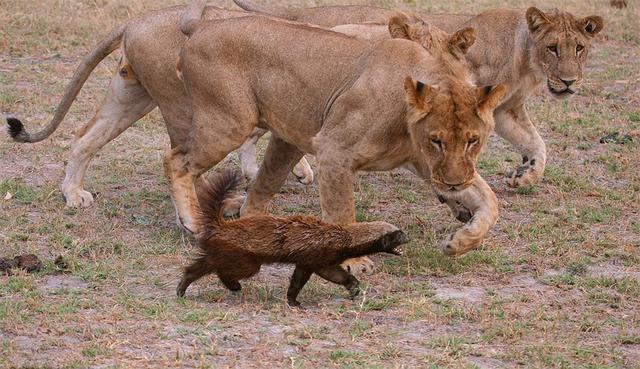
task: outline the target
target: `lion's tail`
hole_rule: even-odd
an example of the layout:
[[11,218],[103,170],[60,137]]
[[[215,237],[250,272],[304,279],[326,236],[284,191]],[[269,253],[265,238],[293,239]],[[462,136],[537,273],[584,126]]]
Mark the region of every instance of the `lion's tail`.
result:
[[201,19],[207,2],[206,0],[192,0],[189,4],[186,9],[182,15],[180,22],[180,29],[184,35],[190,36],[195,30],[197,25]]
[[233,0],[235,4],[244,10],[252,12],[259,13],[289,20],[295,21],[298,14],[295,14],[295,10],[277,6],[267,7],[256,4],[251,1],[247,0]]
[[212,178],[205,179],[199,199],[200,209],[197,219],[198,227],[202,233],[207,238],[216,233],[224,223],[223,203],[235,190],[240,183],[241,177],[237,171],[231,170],[227,170],[222,173],[216,175]]
[[26,131],[22,122],[18,119],[14,117],[6,117],[9,133],[13,140],[17,142],[27,143],[33,143],[41,141],[50,136],[58,127],[64,118],[85,82],[98,64],[106,57],[119,47],[126,27],[126,23],[110,33],[88,54],[84,58],[76,70],[71,80],[66,87],[65,93],[57,108],[54,116],[50,123],[40,131],[36,133],[30,133]]

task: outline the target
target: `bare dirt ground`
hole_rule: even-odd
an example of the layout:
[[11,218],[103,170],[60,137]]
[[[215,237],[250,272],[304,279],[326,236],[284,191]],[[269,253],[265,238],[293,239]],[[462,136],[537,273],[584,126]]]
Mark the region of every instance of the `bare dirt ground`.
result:
[[[33,252],[46,261],[43,272],[0,277],[0,365],[8,368],[261,367],[443,367],[496,368],[511,367],[640,368],[640,136],[640,7],[634,0],[623,10],[611,8],[606,0],[524,1],[468,0],[379,2],[381,6],[471,13],[498,6],[561,7],[581,15],[600,14],[608,21],[603,35],[590,53],[584,86],[572,101],[556,101],[542,93],[529,103],[531,115],[548,145],[549,161],[544,181],[535,186],[513,191],[504,184],[503,177],[520,159],[506,142],[493,136],[478,166],[501,200],[501,217],[482,248],[457,259],[447,258],[434,248],[438,241],[459,225],[437,201],[428,185],[404,171],[362,174],[356,192],[359,220],[383,219],[399,225],[413,237],[403,257],[376,257],[377,274],[363,277],[364,293],[352,302],[340,288],[313,277],[299,298],[307,310],[288,309],[284,297],[289,268],[267,267],[237,294],[226,291],[213,277],[195,284],[184,299],[174,297],[180,268],[193,252],[192,240],[177,230],[160,159],[169,143],[158,112],[150,114],[99,153],[89,169],[85,187],[96,195],[95,205],[85,209],[66,209],[58,187],[73,133],[87,121],[102,98],[117,59],[115,54],[99,67],[84,88],[59,131],[42,143],[22,146],[0,137],[0,257]],[[32,128],[49,120],[80,57],[112,27],[135,15],[183,1],[67,0],[0,0],[0,110],[16,113]],[[301,186],[291,179],[272,205],[274,214],[319,214],[317,185]],[[630,135],[634,141],[600,144],[600,137],[616,132]],[[69,272],[58,272],[52,261],[60,254],[69,262]],[[290,5],[326,4],[301,0]]]

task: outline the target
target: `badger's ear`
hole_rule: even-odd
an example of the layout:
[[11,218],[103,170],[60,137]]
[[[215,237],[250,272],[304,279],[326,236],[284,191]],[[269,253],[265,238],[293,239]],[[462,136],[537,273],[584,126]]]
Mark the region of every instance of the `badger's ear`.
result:
[[548,26],[552,23],[548,16],[542,11],[535,7],[529,7],[526,12],[526,18],[529,30],[534,33]]
[[478,112],[481,114],[491,114],[496,107],[501,103],[507,92],[507,87],[505,83],[502,83],[490,89],[486,87],[479,87],[477,91],[478,105]]
[[436,92],[435,89],[419,81],[415,81],[411,77],[407,76],[404,82],[404,86],[406,97],[406,102],[413,112],[414,116],[413,120],[417,120],[431,112],[433,96]]
[[465,28],[456,32],[449,38],[448,45],[449,49],[451,53],[455,54],[459,53],[466,54],[470,47],[475,43],[476,39],[476,31],[472,28]]
[[588,36],[593,37],[597,34],[602,30],[604,26],[604,22],[602,17],[598,16],[588,16],[579,21],[583,26],[584,31]]

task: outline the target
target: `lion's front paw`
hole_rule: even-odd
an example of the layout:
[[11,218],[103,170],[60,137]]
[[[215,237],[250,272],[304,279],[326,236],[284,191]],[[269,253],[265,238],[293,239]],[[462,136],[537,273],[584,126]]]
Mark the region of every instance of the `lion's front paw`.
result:
[[307,160],[303,157],[296,165],[293,170],[294,175],[297,177],[299,182],[306,185],[312,183],[314,179],[314,173],[312,169]]
[[91,205],[94,200],[92,195],[90,192],[80,189],[76,189],[69,191],[63,191],[64,196],[66,201],[66,205],[69,207],[76,207],[74,208],[83,207],[87,207]]
[[374,264],[372,260],[367,257],[361,257],[349,259],[342,263],[341,265],[344,269],[350,273],[355,274],[365,274],[369,275],[373,274],[374,268]]
[[473,213],[459,201],[451,199],[448,199],[441,195],[438,195],[438,200],[442,203],[448,205],[454,217],[462,223],[466,223],[470,221],[473,217]]
[[514,171],[510,172],[507,176],[507,182],[509,186],[514,187],[521,187],[530,185],[535,183],[539,180],[542,175],[544,168],[539,161],[534,158],[530,159],[530,161],[527,157],[523,157],[523,164],[517,167]]
[[458,256],[466,253],[478,247],[481,243],[481,241],[469,240],[464,239],[463,237],[458,235],[458,232],[450,235],[447,239],[441,242],[439,246],[440,250],[447,256]]

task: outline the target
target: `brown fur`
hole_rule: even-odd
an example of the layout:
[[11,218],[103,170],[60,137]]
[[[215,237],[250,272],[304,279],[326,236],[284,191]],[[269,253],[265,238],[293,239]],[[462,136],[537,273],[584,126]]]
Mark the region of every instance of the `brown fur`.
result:
[[183,296],[189,284],[207,274],[216,273],[224,285],[233,292],[240,289],[239,281],[250,277],[259,272],[261,265],[269,263],[279,263],[292,264],[296,266],[287,295],[290,304],[297,305],[296,297],[313,272],[328,280],[343,285],[355,296],[358,291],[358,280],[337,265],[347,259],[380,252],[397,254],[396,247],[408,241],[405,234],[392,225],[382,222],[360,223],[343,226],[329,224],[308,216],[278,217],[264,214],[228,221],[223,220],[222,204],[239,183],[239,175],[232,171],[228,171],[208,181],[203,190],[200,202],[202,206],[198,219],[200,231],[197,236],[200,255],[192,264],[185,268],[185,273],[177,289],[177,295]]

